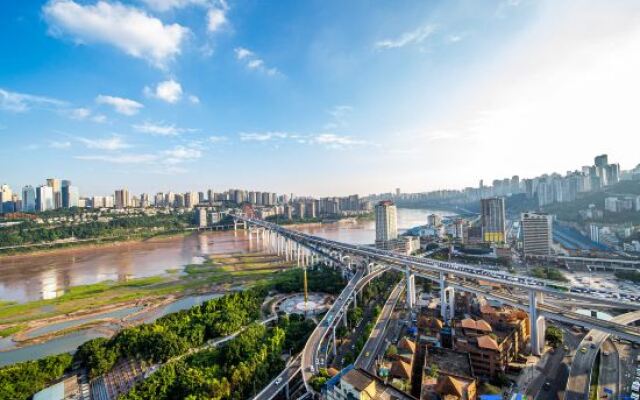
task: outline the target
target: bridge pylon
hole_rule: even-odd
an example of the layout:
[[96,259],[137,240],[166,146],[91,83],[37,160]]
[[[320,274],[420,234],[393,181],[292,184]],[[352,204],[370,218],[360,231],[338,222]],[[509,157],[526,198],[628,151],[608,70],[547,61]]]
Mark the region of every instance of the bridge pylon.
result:
[[542,304],[544,299],[542,292],[531,290],[529,293],[529,315],[530,335],[531,351],[533,355],[540,356],[544,350],[546,323],[544,317],[539,315],[537,308],[538,304]]

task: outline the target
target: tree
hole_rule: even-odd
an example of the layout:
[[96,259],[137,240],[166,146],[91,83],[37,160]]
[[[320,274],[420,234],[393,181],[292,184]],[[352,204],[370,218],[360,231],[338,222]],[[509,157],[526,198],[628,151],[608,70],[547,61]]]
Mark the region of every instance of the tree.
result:
[[563,331],[557,327],[553,326],[548,326],[545,331],[545,339],[552,347],[556,348],[563,343]]
[[386,356],[390,357],[394,356],[398,354],[398,350],[396,346],[392,344],[388,347],[386,352]]

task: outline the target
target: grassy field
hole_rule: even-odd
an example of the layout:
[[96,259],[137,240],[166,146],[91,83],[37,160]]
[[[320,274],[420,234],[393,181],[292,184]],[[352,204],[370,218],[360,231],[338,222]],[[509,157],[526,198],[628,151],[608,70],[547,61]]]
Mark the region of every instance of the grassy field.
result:
[[228,255],[211,257],[202,264],[194,265],[189,265],[184,269],[188,277],[187,282],[191,279],[203,280],[212,283],[231,283],[256,284],[273,277],[273,274],[284,269],[290,268],[295,264],[292,262],[285,262],[279,257],[266,254],[232,254]]
[[117,283],[109,281],[95,284],[72,287],[66,293],[55,299],[34,301],[20,304],[7,302],[0,304],[0,324],[16,323],[49,317],[61,314],[65,314],[85,309],[89,309],[154,295],[162,295],[174,292],[180,289],[180,285],[173,282],[168,282],[166,278],[158,277],[134,279],[130,281]]

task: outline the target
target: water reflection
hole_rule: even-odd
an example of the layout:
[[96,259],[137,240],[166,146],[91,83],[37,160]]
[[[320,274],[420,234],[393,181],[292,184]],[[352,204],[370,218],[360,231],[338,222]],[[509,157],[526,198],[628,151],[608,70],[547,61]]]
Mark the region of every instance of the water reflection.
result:
[[[146,277],[166,274],[167,270],[178,269],[190,263],[202,262],[202,257],[211,254],[259,251],[264,243],[256,241],[255,235],[251,241],[243,230],[238,231],[210,232],[167,238],[156,238],[138,242],[121,244],[107,247],[67,249],[52,253],[6,257],[0,258],[0,299],[21,302],[53,298],[61,294],[70,287],[101,282],[107,280],[125,281],[134,278]],[[305,232],[335,240],[358,244],[369,244],[375,241],[375,221],[364,221],[351,223],[337,223],[295,228]],[[426,222],[427,215],[434,211],[422,210],[398,209],[398,226],[401,231]],[[443,215],[447,213],[437,212]]]

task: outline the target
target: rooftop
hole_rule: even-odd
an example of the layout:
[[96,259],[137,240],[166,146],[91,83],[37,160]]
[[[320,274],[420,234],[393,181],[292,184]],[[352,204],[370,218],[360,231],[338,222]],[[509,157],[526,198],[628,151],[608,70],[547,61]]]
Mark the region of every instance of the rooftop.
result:
[[425,365],[429,366],[432,362],[436,364],[442,373],[448,373],[460,376],[465,376],[474,377],[470,360],[468,354],[444,348],[433,348],[428,351],[425,360]]

